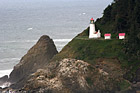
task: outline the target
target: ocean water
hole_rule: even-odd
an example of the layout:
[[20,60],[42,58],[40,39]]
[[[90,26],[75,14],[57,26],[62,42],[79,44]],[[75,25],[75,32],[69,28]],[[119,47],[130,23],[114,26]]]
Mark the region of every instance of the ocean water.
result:
[[49,35],[54,41],[56,45],[58,51],[60,51],[70,40],[89,26],[89,21],[92,16],[96,21],[96,19],[101,17],[104,10],[106,6],[110,4],[113,0],[0,0],[0,77],[6,74],[8,75],[16,64],[20,61],[21,57],[26,54],[29,49],[33,46],[42,35]]

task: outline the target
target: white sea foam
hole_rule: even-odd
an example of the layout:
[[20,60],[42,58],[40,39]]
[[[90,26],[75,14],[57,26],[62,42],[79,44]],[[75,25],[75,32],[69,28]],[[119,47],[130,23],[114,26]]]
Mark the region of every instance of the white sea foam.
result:
[[26,30],[32,30],[34,28],[29,28]]
[[[8,87],[12,84],[9,82],[4,83],[2,86],[0,86],[2,88]],[[9,93],[11,93],[10,91]],[[4,91],[4,93],[5,93],[5,92]]]
[[84,15],[87,13],[82,13]]
[[7,75],[9,76],[9,75],[13,69],[9,69],[7,70],[0,70],[0,77],[4,77],[2,76]]
[[4,63],[8,61],[8,62],[11,61],[19,61],[21,59],[19,58],[3,58],[5,59],[0,59],[0,63]]
[[57,43],[56,47],[61,47],[66,46],[64,44],[58,45]]
[[72,40],[73,39],[55,39],[52,41],[57,42],[68,42]]
[[87,14],[85,13],[80,13],[79,16]]
[[[38,41],[36,40],[13,40],[9,41],[0,41],[0,43],[33,43]],[[67,42],[73,40],[71,39],[53,39],[54,42]]]
[[38,41],[36,40],[12,40],[10,41],[3,41],[5,42],[1,41],[0,42],[1,43],[33,43]]

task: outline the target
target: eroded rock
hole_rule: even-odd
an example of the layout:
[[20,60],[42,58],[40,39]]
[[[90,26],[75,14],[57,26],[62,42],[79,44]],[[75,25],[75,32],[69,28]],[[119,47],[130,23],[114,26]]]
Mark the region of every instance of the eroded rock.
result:
[[6,75],[0,78],[0,86],[1,86],[5,83],[6,83],[8,79],[8,75]]
[[[36,91],[36,93],[40,92],[41,91],[43,92],[48,91],[52,91],[49,93],[100,93],[104,91],[105,93],[108,92],[116,91],[121,90],[118,88],[120,87],[116,85],[124,81],[123,77],[123,73],[120,67],[119,62],[118,64],[116,59],[115,63],[116,61],[115,66],[112,62],[108,63],[108,59],[103,59],[102,61],[98,61],[97,63],[95,66],[88,63],[88,62],[83,61],[69,58],[66,58],[62,60],[57,62],[52,62],[43,69],[39,69],[37,72],[33,73],[29,80],[28,80],[23,88],[23,90],[29,92]],[[96,68],[97,66],[98,64],[98,68]],[[109,61],[111,60],[110,58]]]
[[[25,83],[23,82],[27,80],[25,79],[31,74],[35,72],[36,72],[36,70],[45,67],[43,66],[49,63],[49,62],[52,58],[52,57],[58,53],[54,44],[53,40],[48,37],[50,36],[44,35],[43,35],[33,47],[29,50],[25,56],[23,56],[19,63],[15,66],[13,71],[11,72],[9,81],[12,83],[15,84],[11,87],[16,88],[23,87],[21,86]],[[16,84],[13,83],[18,83]]]

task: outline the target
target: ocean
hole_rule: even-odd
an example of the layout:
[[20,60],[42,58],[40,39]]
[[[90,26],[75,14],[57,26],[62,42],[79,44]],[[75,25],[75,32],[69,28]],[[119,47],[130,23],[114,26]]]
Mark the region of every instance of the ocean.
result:
[[58,51],[59,51],[74,37],[79,33],[80,33],[89,26],[89,21],[92,16],[96,21],[96,19],[101,17],[104,9],[114,0],[0,0],[0,77],[4,75],[9,75],[15,65],[20,61],[21,57],[25,55],[29,49],[33,46],[42,35],[49,35],[54,41],[56,45]]

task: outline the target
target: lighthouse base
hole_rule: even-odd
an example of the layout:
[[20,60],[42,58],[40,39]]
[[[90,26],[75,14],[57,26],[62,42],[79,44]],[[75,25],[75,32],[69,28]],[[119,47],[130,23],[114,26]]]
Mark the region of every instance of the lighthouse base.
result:
[[88,36],[90,37],[88,38],[100,38],[102,36],[99,34],[93,34]]

